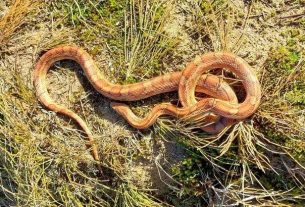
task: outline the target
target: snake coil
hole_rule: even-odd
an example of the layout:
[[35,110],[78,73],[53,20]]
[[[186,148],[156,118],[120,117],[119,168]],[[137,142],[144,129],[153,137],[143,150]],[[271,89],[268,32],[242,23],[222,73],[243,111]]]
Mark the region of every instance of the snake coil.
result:
[[[33,78],[37,96],[40,102],[52,111],[64,114],[77,122],[87,135],[89,140],[88,146],[91,147],[92,153],[95,160],[99,160],[98,150],[94,142],[92,134],[85,122],[75,113],[67,108],[56,103],[52,100],[47,91],[46,76],[49,69],[56,61],[67,59],[76,61],[84,71],[86,76],[95,89],[103,95],[111,99],[119,101],[134,101],[144,99],[162,93],[174,91],[178,91],[179,97],[182,107],[180,108],[169,103],[163,103],[155,106],[149,114],[144,118],[140,118],[135,115],[126,104],[118,102],[111,103],[112,108],[124,117],[133,127],[141,129],[147,128],[153,124],[160,115],[171,115],[180,118],[188,115],[199,110],[204,110],[212,113],[206,118],[215,123],[202,127],[202,129],[210,133],[216,133],[220,131],[225,127],[233,124],[235,120],[242,120],[252,115],[259,106],[261,97],[261,90],[259,82],[250,66],[241,58],[233,54],[225,52],[209,53],[197,58],[192,62],[181,72],[175,72],[160,76],[138,83],[124,85],[114,84],[105,79],[88,53],[82,49],[74,46],[60,46],[46,52],[38,61],[35,67]],[[246,98],[239,104],[235,93],[228,83],[213,75],[204,73],[217,68],[225,68],[233,72],[241,80],[246,92]],[[198,102],[195,97],[195,92],[204,93],[211,97],[200,99]]]

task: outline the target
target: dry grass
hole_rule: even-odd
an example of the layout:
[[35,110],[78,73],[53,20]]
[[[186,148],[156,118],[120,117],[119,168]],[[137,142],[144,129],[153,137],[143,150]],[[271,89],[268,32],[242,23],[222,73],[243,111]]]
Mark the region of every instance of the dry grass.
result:
[[29,0],[15,0],[10,7],[7,12],[5,12],[3,17],[0,18],[0,45],[4,45],[14,33],[17,29],[25,23],[25,17],[31,12],[38,8],[39,4],[37,1]]
[[[261,82],[263,86],[263,100],[258,112],[250,119],[239,123],[229,129],[225,129],[221,134],[213,136],[192,130],[197,126],[206,124],[196,115],[184,121],[176,123],[166,121],[161,123],[161,135],[166,139],[173,139],[181,142],[187,146],[191,146],[191,157],[202,156],[202,159],[209,163],[210,170],[199,170],[196,163],[188,163],[186,169],[192,169],[189,174],[178,171],[182,175],[171,177],[187,185],[195,185],[195,180],[190,178],[194,177],[198,179],[213,174],[206,182],[215,184],[196,183],[208,189],[207,192],[194,188],[192,192],[213,197],[214,193],[219,200],[207,201],[207,203],[224,206],[230,205],[281,206],[290,206],[288,200],[302,205],[304,199],[301,195],[304,189],[304,160],[300,161],[303,152],[300,148],[304,142],[304,127],[303,117],[304,105],[291,103],[291,98],[288,102],[286,94],[291,94],[292,86],[305,83],[302,75],[304,70],[303,57],[304,51],[303,46],[297,47],[290,53],[286,52],[284,56],[273,53],[278,43],[274,41],[273,45],[265,45],[268,53],[269,48],[274,50],[267,54],[267,59],[263,60],[260,68],[256,72],[261,78]],[[235,3],[228,1],[219,2],[199,1],[194,3],[192,9],[188,11],[194,15],[194,22],[199,25],[189,28],[190,35],[194,35],[197,42],[203,40],[210,44],[206,47],[216,50],[228,50],[242,55],[247,48],[247,56],[256,57],[257,53],[263,51],[256,51],[246,45],[252,45],[254,40],[246,36],[246,28],[254,30],[247,24],[254,25],[258,22],[248,19],[254,6],[258,8],[259,4],[249,3],[246,12],[241,11]],[[292,184],[282,185],[282,191],[274,191],[279,185],[273,182],[274,177],[270,177],[267,182],[260,177],[261,173],[269,173],[275,176],[289,177]],[[292,146],[300,149],[291,148],[290,142],[296,143]],[[300,102],[303,98],[293,97]],[[189,195],[187,186],[184,194]],[[292,28],[282,28],[283,32]],[[231,186],[239,190],[231,191]],[[227,175],[227,179],[223,179],[223,175]],[[241,22],[240,16],[245,17]],[[255,33],[249,34],[254,38]],[[284,139],[286,144],[282,145]],[[290,153],[297,151],[301,153]],[[219,185],[224,188],[215,187]],[[288,41],[284,39],[279,41]],[[238,85],[238,82],[232,83]]]
[[[304,140],[305,135],[304,116],[304,36],[305,18],[301,15],[304,1],[274,2],[270,5],[263,2],[222,0],[218,1],[196,0],[192,1],[124,0],[99,1],[91,0],[47,1],[39,5],[30,0],[5,2],[9,9],[0,13],[4,14],[0,20],[0,162],[0,206],[9,206],[171,206],[304,206],[305,161]],[[39,53],[62,43],[70,43],[83,46],[92,54],[107,76],[115,82],[125,83],[139,81],[168,71],[179,70],[196,55],[209,51],[229,50],[241,56],[254,67],[263,88],[263,99],[258,111],[253,117],[238,123],[219,134],[212,136],[194,128],[204,124],[197,114],[184,120],[161,119],[154,127],[145,131],[132,130],[124,121],[109,108],[109,100],[94,92],[74,62],[64,61],[55,65],[48,76],[50,92],[57,101],[68,106],[84,118],[93,132],[101,154],[105,175],[101,176],[96,168],[96,163],[85,146],[85,140],[81,131],[67,119],[45,109],[37,102],[31,82],[31,72]],[[145,114],[151,105],[171,96],[161,96],[133,104],[139,114]],[[230,82],[237,91],[241,85],[233,75],[223,71],[220,76]],[[71,69],[77,68],[76,73]]]

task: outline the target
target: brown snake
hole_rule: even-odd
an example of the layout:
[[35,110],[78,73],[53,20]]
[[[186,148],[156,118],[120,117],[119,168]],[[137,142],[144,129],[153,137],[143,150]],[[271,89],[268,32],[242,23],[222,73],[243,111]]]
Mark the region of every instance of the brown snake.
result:
[[[192,62],[181,72],[175,72],[157,77],[138,83],[123,85],[113,84],[106,80],[97,67],[89,54],[82,49],[74,46],[60,46],[46,52],[39,60],[36,65],[33,78],[37,96],[41,103],[51,110],[65,115],[76,121],[88,136],[89,142],[88,146],[91,147],[93,156],[95,160],[99,160],[98,150],[94,142],[92,134],[84,121],[74,112],[54,102],[49,95],[46,86],[46,76],[49,69],[56,61],[67,59],[74,60],[81,66],[90,82],[96,90],[108,98],[120,101],[134,101],[142,99],[166,92],[178,91],[180,101],[183,107],[178,107],[169,103],[163,103],[155,106],[149,114],[144,118],[137,117],[129,108],[126,104],[120,103],[111,103],[112,108],[124,117],[133,127],[141,129],[151,126],[160,115],[171,115],[180,118],[188,115],[199,110],[211,112],[207,119],[214,123],[207,126],[203,126],[202,129],[210,133],[215,133],[234,123],[234,120],[242,120],[252,115],[256,110],[259,105],[261,97],[261,91],[259,82],[253,72],[252,68],[242,59],[233,54],[224,52],[213,53],[209,53],[197,58]],[[241,80],[246,92],[246,97],[243,102],[238,103],[235,93],[229,85],[216,76],[203,73],[216,68],[225,68],[233,72]],[[195,92],[205,93],[211,97],[203,98],[197,101],[195,97]]]

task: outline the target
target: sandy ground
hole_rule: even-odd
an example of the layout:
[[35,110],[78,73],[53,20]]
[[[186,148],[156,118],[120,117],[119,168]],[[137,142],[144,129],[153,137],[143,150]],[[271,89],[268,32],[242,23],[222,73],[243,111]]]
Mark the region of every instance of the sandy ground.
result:
[[[109,106],[111,101],[94,91],[78,66],[70,61],[57,63],[52,71],[48,74],[49,92],[56,101],[74,110],[85,119],[93,133],[100,149],[107,149],[109,154],[121,152],[130,158],[121,163],[118,157],[115,161],[108,155],[108,161],[119,168],[119,174],[125,179],[139,187],[153,189],[159,194],[166,194],[171,188],[167,186],[175,183],[161,170],[161,165],[166,171],[170,171],[170,166],[177,163],[186,157],[185,149],[173,141],[163,140],[150,129],[144,132],[133,129],[118,115]],[[168,35],[174,38],[179,37],[181,40],[176,52],[173,62],[164,62],[167,71],[180,70],[197,55],[210,51],[229,50],[239,55],[255,68],[257,75],[262,69],[271,49],[283,45],[287,45],[287,39],[280,34],[286,31],[293,21],[293,15],[304,13],[305,9],[297,4],[287,4],[282,0],[264,1],[256,1],[250,7],[247,1],[232,1],[232,15],[214,20],[203,29],[210,28],[210,31],[196,31],[210,35],[212,43],[207,46],[203,39],[196,39],[190,35],[194,25],[194,21],[203,21],[205,18],[193,13],[196,6],[193,1],[184,1],[180,4],[176,4],[172,12],[166,31]],[[51,16],[40,13],[14,34],[11,40],[0,53],[0,68],[6,75],[6,80],[12,79],[13,71],[17,71],[25,84],[33,91],[32,78],[32,73],[34,65],[42,50],[58,43],[77,43],[77,37],[70,28],[59,27],[59,29],[55,27]],[[75,125],[65,118],[47,110],[39,106],[39,114],[36,118],[49,124],[49,128],[71,148],[78,147],[83,156],[91,160],[90,153],[85,150],[84,140],[79,139],[79,135],[73,136],[68,141],[65,133],[76,133]],[[107,53],[100,52],[94,59],[108,78],[115,78],[111,72],[111,59]],[[0,18],[7,9],[5,2],[0,2]],[[83,42],[80,44],[90,48],[90,43]],[[117,149],[107,148],[117,146]],[[123,143],[124,147],[119,146]]]

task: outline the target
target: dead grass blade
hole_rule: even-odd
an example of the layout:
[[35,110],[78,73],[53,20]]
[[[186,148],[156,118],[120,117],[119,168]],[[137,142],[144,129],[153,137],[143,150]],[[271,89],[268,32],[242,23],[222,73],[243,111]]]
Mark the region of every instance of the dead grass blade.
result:
[[15,0],[14,2],[5,15],[0,20],[0,45],[4,45],[19,27],[25,23],[25,17],[31,12],[38,7],[39,3],[37,1],[29,0]]

